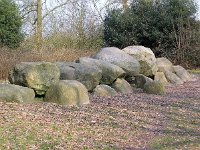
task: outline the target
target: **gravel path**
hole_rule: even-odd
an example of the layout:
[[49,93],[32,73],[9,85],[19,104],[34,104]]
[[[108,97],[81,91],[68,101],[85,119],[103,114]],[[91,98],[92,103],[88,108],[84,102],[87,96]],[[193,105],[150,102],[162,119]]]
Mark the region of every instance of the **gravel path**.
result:
[[[118,96],[110,98],[103,98],[91,96],[91,105],[85,106],[80,108],[74,107],[71,108],[54,104],[41,103],[21,105],[19,104],[10,104],[0,103],[0,149],[43,149],[89,149],[103,149],[112,150],[116,149],[133,150],[139,150],[162,149],[158,146],[163,145],[168,149],[179,148],[200,149],[199,140],[200,130],[200,78],[196,81],[177,86],[168,86],[166,96],[144,94],[143,91],[139,89],[135,90],[133,94],[119,94]],[[170,142],[169,137],[173,137],[174,140]],[[164,141],[158,141],[163,138],[164,138]]]

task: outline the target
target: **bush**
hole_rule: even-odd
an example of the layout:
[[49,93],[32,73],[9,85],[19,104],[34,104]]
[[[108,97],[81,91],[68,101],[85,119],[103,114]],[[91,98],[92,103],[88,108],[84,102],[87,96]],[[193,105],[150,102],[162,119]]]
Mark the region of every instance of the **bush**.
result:
[[128,11],[125,13],[121,12],[123,11],[119,9],[117,10],[111,10],[106,17],[104,21],[104,39],[106,46],[114,46],[120,48],[127,47],[125,46],[137,44],[137,38],[135,35],[136,24],[137,19],[136,18],[137,16],[132,13],[129,11]]
[[22,20],[22,19],[19,14],[19,11],[16,5],[13,1],[9,0],[0,0],[0,45],[7,46],[11,48],[14,48],[19,46],[21,41],[23,40],[23,36],[21,32]]
[[[189,63],[196,66],[200,65],[198,60],[192,55],[197,56],[200,52],[200,48],[197,48],[199,41],[199,34],[200,36],[199,27],[200,23],[196,21],[194,16],[197,10],[194,0],[164,0],[160,1],[150,0],[133,0],[130,7],[127,11],[118,10],[110,10],[104,21],[104,40],[107,46],[115,46],[121,48],[128,46],[137,44],[145,46],[150,48],[153,50],[157,57],[163,56],[168,58],[175,63]],[[190,53],[193,52],[193,55]]]

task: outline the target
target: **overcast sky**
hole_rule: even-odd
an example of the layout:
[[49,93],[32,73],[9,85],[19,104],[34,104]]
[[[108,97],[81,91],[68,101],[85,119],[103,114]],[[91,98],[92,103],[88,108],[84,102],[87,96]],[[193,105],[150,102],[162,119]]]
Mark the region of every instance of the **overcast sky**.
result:
[[197,17],[200,21],[200,0],[196,0],[196,1],[198,5],[198,12]]
[[[197,17],[199,21],[200,19],[200,0],[195,0],[195,1],[198,5],[198,10]],[[47,0],[47,4],[48,3],[50,7],[52,7],[56,5],[57,4],[53,2],[57,2],[53,0]],[[98,4],[103,6],[103,4],[107,1],[109,0],[99,0],[99,3]],[[100,5],[100,7],[101,7],[101,6]]]
[[[198,10],[197,17],[199,21],[200,19],[200,0],[195,0],[195,1],[198,5]],[[100,0],[102,4],[106,2],[108,0]]]

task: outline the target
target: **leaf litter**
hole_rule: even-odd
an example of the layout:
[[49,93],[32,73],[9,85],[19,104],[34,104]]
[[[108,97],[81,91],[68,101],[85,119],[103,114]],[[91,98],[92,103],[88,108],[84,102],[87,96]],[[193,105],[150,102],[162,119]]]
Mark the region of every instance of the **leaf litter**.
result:
[[74,149],[80,150],[93,149],[116,150],[140,150],[163,149],[200,149],[200,78],[196,81],[177,86],[167,86],[167,93],[164,95],[153,95],[144,93],[141,89],[135,89],[132,94],[119,94],[115,97],[105,98],[90,95],[91,103],[90,105],[78,107],[70,107],[49,103],[44,103],[40,102],[33,104],[22,104],[0,103],[0,149],[25,150],[39,150],[54,149],[59,150]]

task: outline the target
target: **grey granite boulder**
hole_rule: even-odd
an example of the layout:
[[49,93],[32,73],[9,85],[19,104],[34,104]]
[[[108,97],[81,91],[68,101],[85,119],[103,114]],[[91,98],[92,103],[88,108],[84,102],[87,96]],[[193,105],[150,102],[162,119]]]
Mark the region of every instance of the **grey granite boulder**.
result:
[[174,71],[176,75],[184,81],[185,82],[194,80],[192,78],[192,77],[188,71],[181,66],[177,65],[179,66],[173,66]]
[[166,93],[166,91],[165,87],[161,82],[157,81],[153,81],[151,82],[147,82],[144,86],[144,91],[149,94],[155,94],[162,95]]
[[30,103],[35,102],[35,94],[33,90],[26,87],[18,86],[19,85],[7,84],[0,84],[0,101],[7,102],[25,103]]
[[152,82],[153,80],[152,79],[145,76],[141,74],[135,77],[135,84],[137,88],[142,88],[143,89],[145,84],[148,82]]
[[100,83],[103,84],[109,84],[114,83],[112,82],[118,78],[126,76],[125,75],[125,71],[121,68],[120,67],[105,61],[95,59],[84,57],[80,58],[79,58],[78,62],[82,64],[94,66],[96,66],[100,69],[102,70],[102,77]]
[[182,79],[180,78],[175,74],[171,72],[167,71],[165,71],[165,75],[168,81],[173,84],[180,85],[178,84],[183,84],[184,83]]
[[44,100],[46,102],[50,102],[59,104],[64,105],[72,106],[73,105],[78,105],[76,106],[88,104],[90,103],[89,98],[88,92],[85,86],[81,83],[77,81],[73,80],[62,80],[64,81],[59,81],[59,82],[52,85],[50,87],[46,93]]
[[174,72],[173,65],[167,58],[163,57],[159,58],[157,58],[157,59],[156,63],[157,61],[158,72],[164,72],[165,74],[165,71]]
[[62,80],[76,80],[80,82],[85,85],[88,90],[88,91],[92,91],[100,82],[102,78],[102,70],[97,67],[98,66],[92,65],[88,65],[79,63],[71,62],[59,62],[55,63],[60,69],[62,77]]
[[129,46],[123,49],[122,50],[133,57],[134,58],[139,61],[141,67],[140,72],[140,74],[142,74],[146,76],[151,76],[155,75],[155,74],[157,71],[158,70],[156,62],[156,58],[152,50],[149,48],[142,46]]
[[118,92],[126,94],[134,92],[133,91],[133,89],[131,85],[124,79],[122,79],[118,78],[112,85],[111,87],[113,88]]
[[117,94],[117,93],[114,89],[107,85],[102,85],[104,84],[100,85],[99,85],[94,89],[93,94],[97,96],[104,97],[110,97],[118,95]]
[[27,87],[33,89],[37,95],[44,95],[47,90],[51,84],[58,82],[60,77],[60,72],[59,68],[55,65],[51,63],[45,62],[23,62],[19,64],[18,64],[10,71],[9,78],[10,83]]
[[117,48],[113,47],[105,47],[107,48],[102,48],[97,54],[93,56],[93,58],[105,61],[111,63],[120,67],[126,72],[127,76],[135,76],[139,74],[140,70],[140,65],[138,61],[134,58],[123,51]]
[[157,81],[161,82],[162,84],[167,85],[168,83],[168,82],[164,73],[162,72],[157,72],[154,77],[154,80]]
[[65,64],[67,63],[63,62],[56,62],[55,64],[60,70],[60,80],[74,80],[76,77],[75,72],[75,68],[71,67]]

